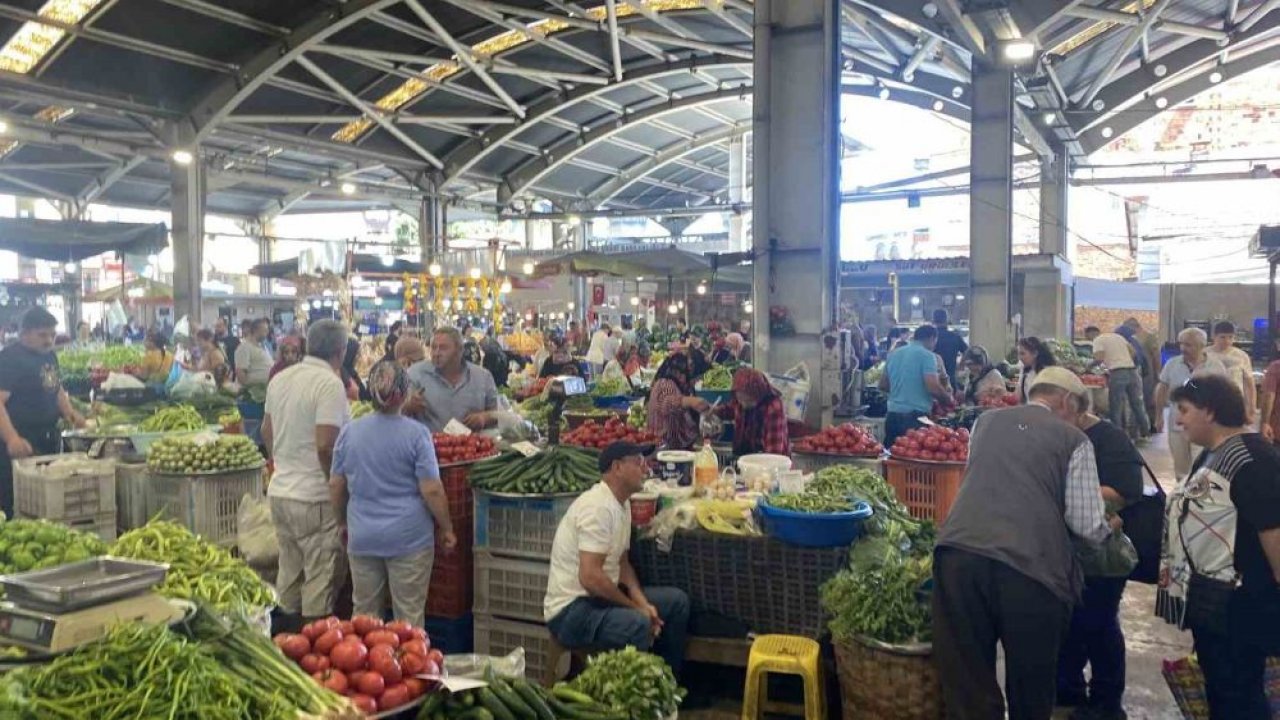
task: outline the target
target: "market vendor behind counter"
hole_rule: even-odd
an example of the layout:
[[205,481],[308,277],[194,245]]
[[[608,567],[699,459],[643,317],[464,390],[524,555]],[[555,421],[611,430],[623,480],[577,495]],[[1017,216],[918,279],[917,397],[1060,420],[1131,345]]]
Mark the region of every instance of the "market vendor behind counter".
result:
[[735,456],[740,457],[751,454],[764,453],[790,455],[789,434],[786,412],[781,396],[761,371],[750,368],[740,368],[733,374],[732,401],[715,409],[716,414],[723,418],[734,422],[733,451]]
[[481,430],[496,424],[497,390],[493,377],[487,370],[464,359],[461,334],[455,328],[441,328],[436,330],[431,340],[430,359],[415,364],[409,370],[409,378],[415,391],[403,409],[404,414],[422,420],[433,433],[441,432],[450,420],[457,420],[473,430]]
[[42,308],[36,307],[26,311],[21,322],[20,341],[0,350],[0,441],[0,507],[9,519],[14,513],[13,470],[12,460],[31,456],[57,453],[61,449],[56,423],[60,416],[79,429],[85,425],[85,419],[72,408],[69,397],[61,385],[57,358],[53,351],[57,322],[53,315]]

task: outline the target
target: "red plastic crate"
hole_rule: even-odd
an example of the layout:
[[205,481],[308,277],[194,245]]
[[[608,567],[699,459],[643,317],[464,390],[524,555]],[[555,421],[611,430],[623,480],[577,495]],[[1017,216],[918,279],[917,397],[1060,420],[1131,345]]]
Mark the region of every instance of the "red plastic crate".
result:
[[426,615],[447,618],[458,618],[471,612],[474,594],[473,534],[469,525],[458,525],[455,517],[455,532],[458,538],[458,545],[452,553],[445,553],[437,538],[436,551],[426,606]]
[[960,463],[929,463],[905,461],[891,458],[885,461],[886,480],[894,489],[899,500],[906,506],[913,517],[932,520],[939,525],[943,523],[957,496],[962,482],[966,466]]

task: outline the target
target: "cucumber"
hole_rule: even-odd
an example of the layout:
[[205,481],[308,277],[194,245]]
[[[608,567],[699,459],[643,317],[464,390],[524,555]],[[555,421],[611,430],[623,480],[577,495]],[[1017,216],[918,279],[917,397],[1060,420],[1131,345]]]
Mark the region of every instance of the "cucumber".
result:
[[533,708],[523,701],[519,695],[501,678],[494,678],[490,683],[490,690],[516,715],[525,720],[537,720],[537,715]]
[[456,716],[455,720],[495,720],[495,715],[484,707],[477,706],[470,709],[460,715]]
[[539,720],[555,720],[555,716],[540,694],[536,691],[525,680],[517,680],[512,683],[514,690],[534,711],[537,715]]
[[481,706],[490,712],[495,720],[516,720],[514,715],[497,695],[493,691],[486,687],[477,690],[478,698]]
[[426,720],[435,712],[444,706],[444,692],[436,692],[428,695],[421,708],[418,714],[419,720]]
[[552,691],[556,698],[569,703],[590,705],[596,703],[595,699],[583,693],[576,690],[564,683],[557,683],[554,687]]

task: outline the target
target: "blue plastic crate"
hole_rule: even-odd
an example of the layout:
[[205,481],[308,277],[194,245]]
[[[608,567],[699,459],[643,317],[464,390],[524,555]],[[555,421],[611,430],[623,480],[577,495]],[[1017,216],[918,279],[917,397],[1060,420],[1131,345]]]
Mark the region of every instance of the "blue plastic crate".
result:
[[767,534],[784,542],[809,547],[836,547],[848,545],[862,534],[864,522],[874,514],[870,504],[861,501],[855,504],[855,509],[851,512],[822,514],[797,512],[773,507],[763,500],[758,507]]
[[444,618],[428,616],[424,620],[424,628],[427,632],[433,648],[438,648],[446,655],[472,652],[474,645],[474,632],[473,615],[467,614],[459,618]]

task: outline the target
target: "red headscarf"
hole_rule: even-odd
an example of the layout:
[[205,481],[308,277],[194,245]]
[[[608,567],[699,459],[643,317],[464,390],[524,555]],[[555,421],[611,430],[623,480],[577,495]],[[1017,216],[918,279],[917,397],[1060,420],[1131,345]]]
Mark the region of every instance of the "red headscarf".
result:
[[[780,396],[770,383],[764,373],[756,369],[743,367],[734,372],[732,387],[735,397],[732,403],[734,414],[734,453],[739,456],[765,451],[761,446],[766,416],[775,412],[785,416],[785,410]],[[736,394],[741,392],[756,396],[758,400],[754,407],[748,408],[742,405],[736,398]]]
[[281,371],[296,363],[287,363],[284,358],[283,350],[287,347],[295,348],[298,352],[299,360],[294,362],[300,362],[305,353],[305,341],[302,337],[294,335],[290,335],[281,340],[277,349],[277,354],[278,358],[270,370],[269,375],[269,380]]

